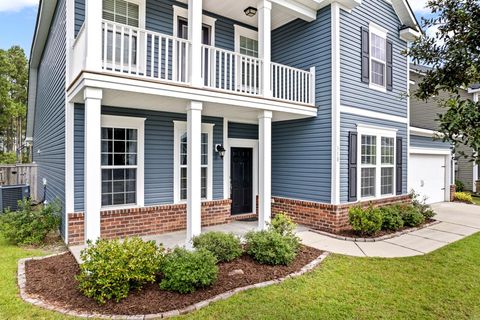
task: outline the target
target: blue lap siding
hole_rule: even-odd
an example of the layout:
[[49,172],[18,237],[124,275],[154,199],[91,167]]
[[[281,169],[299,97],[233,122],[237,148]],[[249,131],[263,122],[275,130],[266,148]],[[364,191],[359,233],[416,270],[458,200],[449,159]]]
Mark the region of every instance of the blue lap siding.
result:
[[[173,158],[174,138],[174,120],[186,121],[186,115],[182,114],[132,109],[109,107],[103,106],[101,114],[110,115],[138,117],[146,118],[145,125],[145,132],[144,193],[145,205],[173,204],[174,162]],[[75,112],[75,211],[82,211],[84,206],[84,182],[83,177],[84,155],[83,145],[84,137],[84,114],[83,105],[76,105]],[[213,157],[213,199],[223,199],[223,161],[215,151]],[[223,119],[214,117],[202,117],[202,123],[214,123],[213,134],[213,149],[216,144],[223,144]]]
[[308,23],[299,19],[272,31],[272,61],[307,70],[312,66],[316,66],[316,99],[315,104],[318,109],[318,116],[314,118],[281,122],[274,122],[272,130],[272,195],[276,196],[322,202],[330,202],[331,196],[331,27],[331,8],[327,6],[318,12],[316,21]]
[[[38,182],[39,198],[43,198],[43,179],[46,179],[47,185],[46,200],[50,202],[58,198],[64,207],[65,193],[65,71],[66,61],[65,0],[58,0],[56,9],[47,42],[38,68],[37,89],[33,134],[33,159],[38,165]],[[62,219],[61,233],[64,234],[64,213]]]
[[437,140],[430,137],[419,136],[411,135],[410,138],[410,145],[411,147],[424,148],[445,149],[450,149],[452,148],[451,144],[447,142],[443,142],[442,140]]
[[254,124],[237,123],[233,122],[229,122],[228,125],[228,137],[230,138],[245,139],[254,139],[254,140],[258,139],[258,125]]

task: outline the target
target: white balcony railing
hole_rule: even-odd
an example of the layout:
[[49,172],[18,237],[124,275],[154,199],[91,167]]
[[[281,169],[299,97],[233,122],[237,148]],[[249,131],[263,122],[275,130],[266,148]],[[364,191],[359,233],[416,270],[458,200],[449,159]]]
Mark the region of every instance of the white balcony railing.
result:
[[[189,73],[189,64],[191,52],[191,43],[187,40],[103,20],[102,70],[140,77],[188,84],[190,80]],[[263,63],[262,59],[249,56],[207,45],[202,45],[202,76],[204,80],[204,86],[212,89],[257,96],[263,96],[267,88],[263,82]],[[313,105],[315,97],[314,91],[315,81],[314,69],[307,71],[275,63],[271,63],[270,69],[271,81],[269,85],[272,98],[285,101]]]

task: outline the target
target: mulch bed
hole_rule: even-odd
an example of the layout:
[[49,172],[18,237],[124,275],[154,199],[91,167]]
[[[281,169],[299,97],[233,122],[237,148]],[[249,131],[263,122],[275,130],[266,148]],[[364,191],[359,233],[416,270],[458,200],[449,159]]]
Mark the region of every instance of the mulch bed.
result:
[[[368,239],[373,238],[377,238],[399,232],[406,231],[410,229],[414,229],[411,227],[402,227],[402,228],[396,231],[382,230],[377,233],[378,234],[372,235],[361,235],[352,229],[347,229],[336,232],[334,234],[341,236],[353,238],[366,238]],[[430,220],[427,220],[422,224],[414,228],[421,228],[426,225],[427,225],[436,221],[437,220],[432,219],[428,219]]]
[[[70,253],[39,260],[31,260],[26,263],[26,293],[41,297],[45,302],[79,312],[107,314],[137,315],[142,314],[154,314],[183,308],[236,288],[284,277],[301,269],[310,262],[318,257],[323,252],[313,248],[302,246],[296,260],[288,266],[270,266],[258,264],[248,256],[244,255],[232,262],[219,264],[219,272],[217,281],[213,286],[198,290],[191,294],[181,294],[160,290],[158,283],[146,285],[142,290],[131,292],[128,297],[118,303],[108,302],[104,305],[99,305],[93,300],[84,296],[77,288],[78,284],[74,276],[79,273],[79,267],[74,258]],[[228,273],[241,268],[245,274],[229,276]]]

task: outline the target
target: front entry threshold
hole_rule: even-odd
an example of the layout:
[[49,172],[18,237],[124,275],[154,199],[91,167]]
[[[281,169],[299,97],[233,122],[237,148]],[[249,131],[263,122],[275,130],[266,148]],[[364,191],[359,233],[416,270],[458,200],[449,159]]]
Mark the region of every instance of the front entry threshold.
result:
[[258,215],[255,213],[242,213],[244,214],[239,214],[231,215],[228,219],[228,220],[233,221],[257,221],[258,219]]

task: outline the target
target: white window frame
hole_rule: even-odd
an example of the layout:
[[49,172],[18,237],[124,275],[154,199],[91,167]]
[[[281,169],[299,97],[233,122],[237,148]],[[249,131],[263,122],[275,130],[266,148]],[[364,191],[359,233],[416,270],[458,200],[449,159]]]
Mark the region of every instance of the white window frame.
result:
[[[137,47],[138,54],[139,60],[136,65],[132,65],[132,71],[136,71],[139,73],[145,72],[146,67],[145,65],[146,61],[141,57],[145,57],[145,50],[146,32],[140,32],[137,30],[146,30],[146,0],[123,0],[129,2],[135,4],[139,6],[139,26],[135,27],[108,20],[111,23],[125,25],[126,28],[130,28],[136,30],[138,34]],[[107,61],[105,65],[109,68],[113,68],[114,64],[113,65],[112,61]],[[103,36],[103,30],[102,33],[102,47],[105,46],[103,42],[105,40]],[[123,68],[128,68],[128,63],[123,63]],[[99,0],[102,1],[102,19],[103,21],[103,0]],[[138,72],[136,69],[138,66]],[[117,66],[116,62],[115,66]]]
[[[174,5],[173,6],[173,35],[178,38],[178,21],[179,17],[184,19],[188,21],[188,9]],[[203,15],[202,16],[202,23],[210,27],[210,38],[211,36],[210,42],[210,46],[215,46],[215,24],[217,19],[209,16]]]
[[[395,129],[379,127],[361,124],[357,124],[357,162],[358,166],[357,175],[357,194],[360,200],[370,200],[386,198],[396,195],[396,150],[396,144],[397,130]],[[361,161],[362,137],[364,135],[376,136],[376,161],[375,165],[362,165]],[[362,197],[361,190],[361,176],[362,168],[372,168],[375,167],[375,196],[367,197]],[[393,165],[382,165],[381,160],[381,137],[394,138],[394,154]],[[383,195],[381,193],[381,167],[393,167],[393,184],[392,193]]]
[[[183,121],[173,121],[174,125],[174,203],[177,204],[182,203],[186,203],[186,199],[181,201],[180,188],[181,167],[180,164],[180,148],[181,136],[187,132],[187,122]],[[202,199],[202,201],[211,201],[213,197],[213,132],[214,124],[208,123],[202,123],[202,133],[208,134],[208,156],[207,179],[207,197]]]
[[[386,73],[387,61],[387,38],[388,32],[386,29],[379,26],[371,22],[369,25],[369,69],[370,67],[369,73],[370,77],[369,86],[372,89],[378,90],[383,92],[387,91],[386,87],[387,77]],[[385,61],[378,59],[373,57],[372,50],[372,33],[379,37],[383,38],[385,42]],[[372,61],[378,62],[383,64],[384,68],[384,86],[373,83],[372,79],[373,75],[373,66]]]
[[[144,149],[145,123],[146,118],[132,117],[120,116],[102,115],[101,120],[101,128],[114,128],[137,129],[137,166],[125,166],[125,168],[136,168],[136,204],[102,206],[102,209],[116,209],[140,207],[144,207]],[[124,166],[105,166],[101,165],[101,169],[110,169],[121,168]]]
[[254,30],[235,24],[234,25],[234,44],[235,42],[234,48],[236,53],[240,53],[240,37],[242,36],[258,41],[258,32]]

